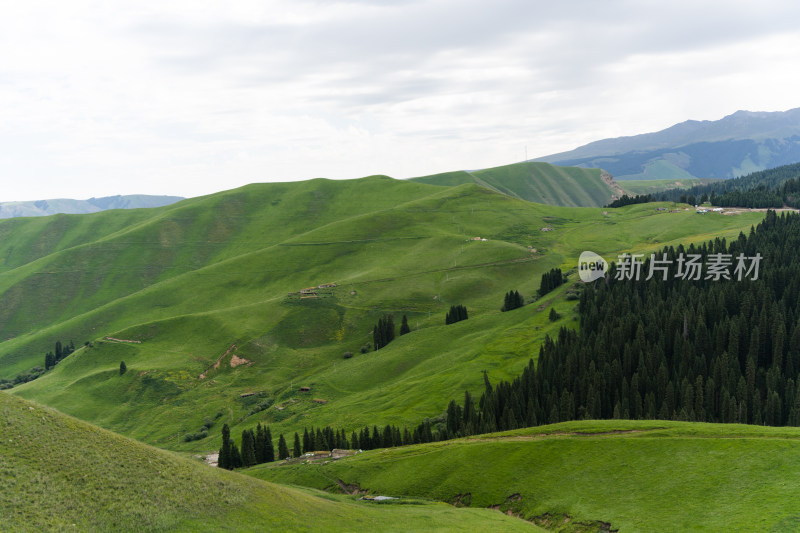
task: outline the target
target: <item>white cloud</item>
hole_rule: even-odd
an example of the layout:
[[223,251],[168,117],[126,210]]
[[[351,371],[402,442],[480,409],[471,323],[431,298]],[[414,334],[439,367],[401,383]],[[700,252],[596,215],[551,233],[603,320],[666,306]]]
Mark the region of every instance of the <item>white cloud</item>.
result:
[[779,110],[797,107],[799,37],[794,28],[800,9],[790,2],[685,2],[551,2],[512,0],[494,2],[441,0],[398,2],[171,2],[146,5],[140,2],[28,2],[9,5],[0,21],[0,200],[82,197],[132,193],[199,195],[258,181],[278,181],[319,177],[348,178],[380,173],[401,177],[503,164],[530,157],[567,150],[599,138],[653,131],[686,119],[717,119],[738,109]]

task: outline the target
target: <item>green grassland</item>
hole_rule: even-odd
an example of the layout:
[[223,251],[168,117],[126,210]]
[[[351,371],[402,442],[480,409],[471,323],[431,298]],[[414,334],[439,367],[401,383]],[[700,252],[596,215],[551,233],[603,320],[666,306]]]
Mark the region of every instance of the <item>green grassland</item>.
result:
[[558,424],[439,443],[373,451],[326,464],[260,465],[245,472],[262,479],[329,490],[338,488],[337,479],[376,494],[427,498],[450,502],[468,502],[473,508],[499,507],[556,530],[573,531],[581,523],[600,527],[602,521],[621,531],[788,531],[800,528],[800,514],[795,503],[800,497],[800,429],[655,421],[585,421]]
[[699,185],[703,185],[721,181],[721,180],[713,178],[680,178],[676,179],[661,179],[639,180],[622,180],[618,181],[624,192],[630,195],[645,194],[653,194],[670,189],[687,189]]
[[[253,185],[156,209],[0,221],[0,258],[0,377],[10,377],[39,363],[56,340],[73,340],[80,348],[44,377],[13,389],[14,393],[53,406],[69,414],[154,445],[182,451],[209,451],[218,448],[222,422],[231,424],[234,436],[259,422],[271,425],[274,433],[301,431],[304,426],[331,424],[350,430],[369,424],[415,424],[441,413],[450,399],[481,388],[483,369],[495,380],[515,376],[537,352],[542,338],[562,326],[576,327],[574,303],[563,298],[577,278],[540,301],[509,313],[499,313],[504,292],[515,288],[531,301],[542,274],[551,268],[574,269],[580,252],[591,249],[611,260],[622,251],[648,252],[669,244],[735,236],[757,222],[763,214],[698,216],[693,211],[657,212],[654,203],[615,209],[561,207],[530,203],[471,183],[445,187],[375,176],[358,180]],[[359,353],[359,348],[371,340],[371,328],[384,313],[407,314],[412,331],[378,352]],[[470,320],[445,327],[443,317],[451,304],[466,304]],[[287,293],[329,282],[338,284],[315,299],[288,298]],[[185,443],[184,434],[197,432],[206,417],[216,420],[208,438]],[[564,316],[556,323],[546,320],[551,305]],[[232,368],[233,355],[249,362]],[[128,373],[119,376],[119,361],[126,362]],[[107,341],[106,336],[140,343]],[[345,350],[356,354],[343,360]]]
[[617,190],[601,179],[602,170],[554,166],[547,163],[527,162],[474,171],[457,171],[415,178],[411,181],[442,186],[451,186],[469,183],[474,183],[512,197],[543,204],[565,206],[598,207],[609,204]]
[[404,500],[402,505],[379,505],[358,501],[355,497],[336,496],[307,489],[284,487],[220,469],[211,468],[199,462],[147,446],[5,393],[0,393],[0,521],[3,531],[351,531],[359,530],[378,531],[462,531],[473,530],[532,531],[531,526],[521,520],[491,510],[457,509],[446,504]]

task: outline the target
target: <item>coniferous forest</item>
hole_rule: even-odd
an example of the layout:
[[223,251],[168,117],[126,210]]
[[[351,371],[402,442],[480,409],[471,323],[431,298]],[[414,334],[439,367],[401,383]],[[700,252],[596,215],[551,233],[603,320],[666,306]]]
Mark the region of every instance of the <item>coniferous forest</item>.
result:
[[[760,253],[762,257],[758,279],[703,279],[692,281],[657,275],[650,280],[616,280],[616,265],[605,278],[586,288],[580,301],[581,331],[562,329],[555,340],[546,337],[536,365],[532,362],[513,383],[502,382],[495,389],[489,386],[481,399],[478,426],[490,431],[584,418],[670,419],[776,425],[800,425],[800,219],[800,215],[780,215],[770,212],[758,228],[732,242],[717,239],[698,248],[664,249],[670,260],[682,253],[700,254],[705,258],[716,253],[751,256]],[[643,272],[650,268],[647,260]]]
[[[688,189],[671,189],[659,194],[658,199],[664,201],[677,201],[693,204],[707,200],[713,205],[723,207],[772,208],[787,206],[796,208],[800,207],[800,163],[796,163],[753,173],[736,178],[708,184],[695,186]],[[619,207],[614,204],[609,207]]]

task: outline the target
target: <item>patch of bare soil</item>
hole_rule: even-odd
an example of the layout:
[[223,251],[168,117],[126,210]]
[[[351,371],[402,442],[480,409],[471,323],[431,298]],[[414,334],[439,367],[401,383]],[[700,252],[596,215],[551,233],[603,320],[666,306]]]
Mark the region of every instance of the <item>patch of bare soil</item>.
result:
[[612,529],[610,523],[598,520],[576,520],[564,513],[547,513],[530,517],[526,517],[523,512],[522,497],[518,492],[510,496],[501,504],[489,506],[490,509],[531,522],[542,528],[561,533],[610,533],[618,531],[618,529]]
[[240,365],[244,364],[248,365],[252,364],[252,361],[242,358],[241,358],[234,354],[231,358],[230,364],[231,368],[234,368]]
[[528,520],[543,528],[555,531],[575,533],[614,533],[620,531],[617,529],[613,529],[610,523],[598,520],[588,521],[574,520],[568,515],[560,513],[546,513],[533,517]]
[[107,336],[103,337],[109,341],[123,343],[130,343],[141,344],[141,342],[142,341],[138,340],[120,339]]
[[471,493],[465,493],[463,494],[458,494],[449,502],[456,507],[469,507],[471,504]]
[[352,495],[361,494],[365,494],[368,492],[362,489],[358,483],[350,484],[345,483],[341,479],[337,479],[336,482],[340,489],[346,494]]

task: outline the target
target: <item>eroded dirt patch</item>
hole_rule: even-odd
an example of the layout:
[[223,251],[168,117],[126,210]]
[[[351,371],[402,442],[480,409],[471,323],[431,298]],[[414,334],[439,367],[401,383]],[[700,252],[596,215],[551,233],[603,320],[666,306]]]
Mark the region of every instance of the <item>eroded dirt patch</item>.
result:
[[367,494],[367,491],[362,489],[358,483],[348,484],[341,480],[342,479],[337,479],[336,482],[339,488],[346,494],[352,495],[363,494]]
[[248,365],[252,364],[252,361],[242,358],[241,358],[234,354],[231,358],[230,363],[231,368],[234,368],[240,365],[244,364]]
[[472,498],[471,493],[465,493],[463,494],[458,494],[449,502],[456,507],[470,507]]
[[534,516],[526,516],[522,503],[523,498],[518,492],[509,496],[503,503],[489,506],[490,509],[531,522],[543,528],[560,533],[613,533],[619,529],[612,529],[611,523],[599,520],[577,520],[567,514],[550,512]]

